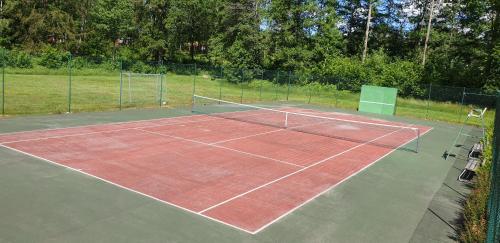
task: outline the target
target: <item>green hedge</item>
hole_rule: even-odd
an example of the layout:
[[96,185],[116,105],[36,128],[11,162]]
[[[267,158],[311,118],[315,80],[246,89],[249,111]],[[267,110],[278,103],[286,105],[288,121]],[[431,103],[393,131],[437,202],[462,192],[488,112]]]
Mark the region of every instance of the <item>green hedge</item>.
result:
[[459,240],[462,242],[472,243],[479,242],[486,242],[487,224],[487,212],[488,198],[490,191],[490,177],[492,161],[492,146],[491,142],[493,141],[493,125],[491,124],[487,129],[487,141],[484,152],[483,158],[484,164],[477,172],[476,182],[474,183],[472,192],[471,192],[466,200],[464,205],[463,218],[464,218],[462,227],[459,233]]

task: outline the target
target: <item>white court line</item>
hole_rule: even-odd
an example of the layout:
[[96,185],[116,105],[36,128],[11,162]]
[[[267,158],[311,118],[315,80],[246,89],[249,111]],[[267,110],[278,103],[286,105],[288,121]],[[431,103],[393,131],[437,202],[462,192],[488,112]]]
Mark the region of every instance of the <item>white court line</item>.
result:
[[[204,114],[199,115],[179,116],[177,117],[161,118],[145,120],[140,120],[124,122],[108,123],[96,124],[80,126],[61,128],[40,129],[36,130],[15,132],[7,133],[1,133],[0,137],[5,135],[10,136],[18,134],[57,131],[71,130],[83,128],[103,126],[108,126],[132,124],[136,123],[147,122],[152,122],[160,120],[177,120],[190,118],[195,117],[208,117],[212,119],[208,119],[193,121],[180,121],[176,123],[162,124],[147,126],[135,127],[138,128],[149,128],[165,126],[186,124],[200,122],[212,121],[220,119],[226,119],[220,117],[212,116]],[[8,144],[20,142],[34,141],[41,140],[62,138],[76,136],[80,136],[111,132],[125,131],[134,129],[136,128],[120,128],[122,129],[117,129],[101,131],[63,135],[37,138],[16,140],[15,141],[1,142],[0,141],[0,145],[4,144]],[[230,113],[243,112],[247,112],[245,111],[235,111]]]
[[267,186],[287,178],[291,176],[306,170],[310,168],[320,164],[326,161],[339,156],[360,147],[375,141],[393,134],[397,132],[402,130],[403,129],[400,129],[393,131],[366,142],[355,146],[341,152],[333,155],[314,163],[294,172],[293,172],[281,177],[259,186],[249,190],[245,192],[223,201],[207,208],[199,212],[203,213],[220,206],[234,200]]
[[[328,119],[337,121],[352,122],[352,123],[365,124],[375,126],[391,127],[401,129],[407,129],[418,130],[418,128],[417,127],[405,126],[397,126],[388,124],[378,123],[368,122],[355,120],[341,119],[343,118],[326,117],[308,114],[293,112],[267,108],[243,104],[227,101],[221,101],[222,102],[230,104],[233,104],[241,106],[246,107],[263,110],[267,110],[282,113],[286,113],[294,115],[303,116],[313,118]],[[203,96],[196,95],[196,97],[198,97],[206,99],[215,101],[219,101],[219,100],[216,99]]]
[[83,171],[80,169],[73,168],[69,166],[64,165],[51,160],[40,157],[14,148],[4,145],[0,145],[0,146],[13,151],[35,158],[49,163],[58,166],[77,172],[113,185],[131,192],[133,192],[143,196],[154,200],[183,210],[188,212],[214,221],[233,228],[246,232],[253,235],[253,232],[247,230],[231,224],[222,221],[217,219],[186,208],[155,197],[135,190],[108,180],[94,175]]
[[[12,141],[5,142],[1,142],[0,145],[5,144],[9,144],[21,142],[35,141],[42,140],[54,139],[70,137],[81,136],[105,133],[124,131],[131,130],[139,128],[151,128],[165,126],[181,125],[186,124],[199,122],[212,121],[217,119],[204,119],[206,120],[190,121],[175,123],[163,124],[146,126],[129,128],[125,128],[110,130],[97,131],[93,132],[81,133],[72,134],[56,136],[44,137],[38,138],[24,139]],[[31,132],[37,132],[37,130],[33,131]]]
[[68,130],[80,128],[84,128],[97,126],[110,125],[116,125],[131,124],[136,123],[153,121],[162,120],[173,120],[183,118],[189,118],[201,116],[207,116],[205,115],[199,114],[201,115],[191,115],[181,116],[171,117],[161,118],[149,119],[139,120],[120,122],[103,123],[87,125],[75,126],[69,127],[53,128],[39,129],[24,131],[10,132],[4,133],[0,133],[0,136],[8,135],[19,134],[34,132],[52,131],[57,130]]
[[[37,156],[32,154],[15,149],[5,145],[0,144],[0,147],[4,147],[23,154],[57,165],[70,169],[111,184],[129,191],[137,193],[144,196],[155,200],[203,217],[251,234],[256,234],[270,225],[314,199],[353,176],[359,173],[383,158],[398,148],[394,149],[365,167],[329,188],[309,199],[305,202],[296,207],[255,231],[250,231],[228,223],[222,221],[203,214],[202,213],[207,210],[196,212],[180,206],[154,197],[134,190],[107,180],[82,171],[79,169],[72,168]],[[96,124],[84,126],[49,129],[43,129],[31,131],[12,132],[11,134],[32,132],[52,130],[63,130],[67,129],[87,127],[109,125],[134,123],[159,120],[166,120],[182,118],[188,118],[193,116],[180,116],[182,117],[163,118],[125,122],[102,124]],[[146,128],[170,125],[180,125],[185,123],[176,123],[172,124],[165,124],[146,127],[142,127],[122,129],[118,129],[117,131],[122,130],[129,130],[142,128]],[[217,119],[207,119],[198,121],[184,122],[187,123],[209,121]],[[387,134],[366,143],[369,143],[391,134]],[[416,139],[415,138],[397,147],[399,148]],[[357,147],[355,147],[341,153],[341,154],[353,149]],[[423,133],[423,135],[433,129],[431,129]],[[87,134],[100,133],[100,132],[87,133]],[[0,134],[1,135],[10,134],[8,133]],[[104,132],[113,132],[111,131],[101,131]],[[399,130],[392,132],[393,134]],[[195,116],[202,116],[200,115],[192,115]],[[331,157],[338,156],[339,154]],[[46,137],[41,139],[47,139]],[[198,142],[197,140],[192,142]],[[229,148],[223,147],[221,147],[227,149]],[[365,145],[363,144],[358,146]]]
[[[414,138],[404,143],[390,151],[385,154],[379,158],[352,174],[319,193],[307,200],[293,208],[289,210],[275,219],[264,225],[258,229],[252,232],[252,234],[256,234],[263,230],[269,226],[283,218],[288,215],[294,212],[294,211],[308,203],[322,195],[351,178],[365,170],[376,163],[384,158],[396,150],[415,140],[417,138]],[[422,136],[433,129],[434,128],[430,128],[430,129],[422,134],[420,135]]]
[[159,136],[173,138],[181,140],[200,144],[204,145],[218,148],[228,150],[239,153],[249,155],[249,156],[256,157],[273,161],[293,166],[295,167],[304,168],[304,166],[298,165],[293,163],[264,156],[234,149],[214,144],[202,142],[200,141],[184,138],[176,136],[159,133],[141,129],[137,128],[136,130],[142,131],[147,133],[154,134]]
[[[373,162],[369,165],[363,168],[359,171],[324,191],[318,194],[312,198],[296,207],[255,231],[250,231],[228,223],[201,213],[183,207],[169,202],[155,197],[118,184],[94,175],[90,174],[79,169],[73,168],[35,155],[4,145],[0,145],[0,146],[11,150],[46,162],[58,166],[77,172],[113,185],[131,192],[133,192],[143,196],[154,200],[180,209],[185,211],[214,221],[219,223],[230,227],[253,235],[258,233],[273,223],[284,217],[307,203],[320,196],[349,178],[359,173],[375,163],[388,155],[393,152],[396,148],[392,150],[382,157]],[[400,145],[398,148],[401,147],[410,142],[414,140],[414,139],[404,144]],[[422,134],[423,135],[432,130],[432,128]]]
[[[376,123],[374,124],[379,124],[383,125],[383,124],[396,126],[403,127],[407,124],[401,121],[392,121],[388,120],[369,117],[364,116],[360,114],[354,114],[339,112],[329,112],[325,111],[302,108],[303,109],[298,109],[297,113],[309,114],[314,115],[324,115],[324,116],[336,119],[340,116],[351,116],[352,118],[359,119],[365,119],[373,121],[378,121],[383,123]],[[365,120],[358,120],[361,122],[368,122]],[[357,120],[352,120],[355,121],[359,121]],[[417,129],[417,127],[414,128]]]
[[244,139],[259,136],[274,133],[282,131],[283,131],[287,130],[285,129],[281,128],[283,129],[278,129],[265,132],[254,134],[249,135],[235,138],[227,139],[228,140],[223,140],[211,143],[208,144],[212,145],[215,145],[232,141]]
[[[214,145],[236,140],[244,139],[257,136],[264,135],[277,132],[284,131],[300,132],[301,131],[289,130],[287,129],[294,129],[309,126],[313,126],[322,124],[330,122],[331,121],[326,121],[324,122],[320,122],[311,124],[307,124],[303,125],[290,127],[284,128],[279,129],[266,132],[259,133],[246,136],[229,139],[215,142],[210,144]],[[317,135],[315,134],[310,134],[313,135]]]
[[360,100],[360,102],[365,103],[377,104],[390,106],[394,106],[394,104],[380,102],[368,101]]

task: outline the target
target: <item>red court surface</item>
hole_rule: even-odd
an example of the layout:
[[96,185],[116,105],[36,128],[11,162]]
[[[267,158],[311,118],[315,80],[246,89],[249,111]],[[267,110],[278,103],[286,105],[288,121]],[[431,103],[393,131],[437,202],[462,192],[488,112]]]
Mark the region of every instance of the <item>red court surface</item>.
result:
[[[396,130],[390,131],[342,125],[321,128],[339,136],[335,137],[322,136],[286,129],[203,115],[190,116],[140,121],[13,133],[0,135],[0,144],[4,147],[53,163],[69,168],[188,211],[249,233],[256,233],[308,202],[371,165],[396,149],[416,139],[416,134]],[[404,124],[372,119],[360,116],[299,109],[294,109],[290,111],[381,124],[409,126]],[[430,127],[414,126],[420,129],[421,135],[429,131]]]

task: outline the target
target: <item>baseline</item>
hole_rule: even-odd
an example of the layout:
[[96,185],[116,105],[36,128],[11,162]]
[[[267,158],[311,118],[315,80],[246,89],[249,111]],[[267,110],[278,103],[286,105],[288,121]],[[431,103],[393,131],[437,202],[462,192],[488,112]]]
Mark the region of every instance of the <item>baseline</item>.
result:
[[5,145],[0,144],[0,147],[2,147],[15,152],[29,156],[33,158],[41,160],[48,163],[68,169],[75,172],[80,173],[107,183],[126,190],[157,201],[174,207],[185,211],[190,213],[195,214],[204,218],[212,220],[219,223],[230,227],[250,234],[255,234],[252,232],[247,230],[220,220],[200,213],[169,202],[149,195],[141,192],[121,185],[108,180],[80,170],[43,158]]
[[379,139],[386,137],[395,133],[403,129],[400,129],[383,135],[373,139],[369,141],[355,146],[343,151],[316,162],[301,169],[291,173],[259,186],[240,194],[219,203],[200,211],[200,213],[203,213],[222,205],[241,197],[246,195],[252,192],[282,180],[296,174],[306,170],[310,168],[320,164],[328,160],[339,156],[355,149],[363,146]]

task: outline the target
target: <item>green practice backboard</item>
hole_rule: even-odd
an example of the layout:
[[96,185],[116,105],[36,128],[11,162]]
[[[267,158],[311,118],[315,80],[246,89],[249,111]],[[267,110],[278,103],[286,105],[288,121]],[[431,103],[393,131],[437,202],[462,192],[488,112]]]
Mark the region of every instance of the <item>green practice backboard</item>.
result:
[[363,85],[362,87],[359,105],[359,111],[379,114],[390,115],[394,115],[396,110],[397,90],[396,88],[392,88],[382,87],[377,86]]

